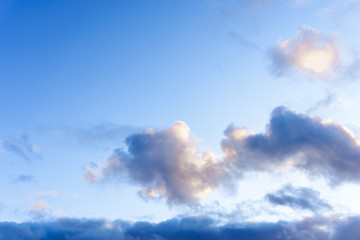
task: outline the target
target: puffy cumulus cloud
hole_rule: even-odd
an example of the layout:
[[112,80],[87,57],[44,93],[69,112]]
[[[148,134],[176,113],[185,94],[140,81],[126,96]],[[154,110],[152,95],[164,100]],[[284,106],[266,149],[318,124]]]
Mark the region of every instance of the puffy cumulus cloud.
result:
[[13,222],[0,222],[0,239],[27,240],[69,239],[74,240],[90,240],[95,239],[100,240],[105,239],[110,240],[114,239],[121,240],[173,240],[186,239],[229,240],[234,239],[245,240],[298,240],[305,239],[328,240],[354,240],[359,238],[360,220],[359,216],[354,216],[345,218],[337,217],[320,217],[308,218],[298,221],[281,221],[273,223],[265,222],[250,222],[230,223],[219,225],[215,220],[205,217],[181,217],[172,219],[158,223],[142,222],[138,222],[132,223],[119,220],[111,222],[98,219],[74,219],[64,218],[51,221],[15,223]]
[[286,184],[283,188],[279,190],[274,193],[267,194],[265,198],[272,204],[282,206],[287,206],[296,210],[309,210],[315,212],[326,209],[329,210],[333,208],[324,200],[320,199],[318,192],[310,188],[300,187],[297,188],[292,186],[291,184]]
[[150,129],[143,133],[130,135],[125,140],[127,151],[119,149],[103,163],[97,166],[90,166],[86,168],[85,180],[88,182],[97,182],[112,179],[117,179],[126,176],[132,181],[141,185],[140,195],[144,197],[157,198],[166,198],[169,204],[182,204],[193,205],[197,203],[197,200],[207,195],[220,186],[226,175],[223,167],[213,152],[198,153],[194,144],[195,139],[191,136],[189,127],[183,122],[176,122],[170,129],[156,130]]
[[225,137],[221,144],[226,162],[234,168],[240,176],[247,171],[273,171],[280,168],[293,168],[303,170],[314,176],[322,176],[328,179],[331,184],[336,184],[347,181],[359,182],[360,178],[360,151],[359,142],[351,132],[342,125],[331,122],[324,122],[319,118],[312,118],[306,115],[296,113],[291,111],[284,107],[277,107],[272,112],[270,121],[265,132],[260,134],[248,133],[247,128],[238,128],[231,125],[224,131]]
[[340,48],[329,38],[324,36],[315,30],[309,27],[302,27],[294,38],[290,39],[284,41],[280,40],[275,48],[270,51],[270,55],[272,63],[271,69],[276,75],[280,76],[292,68],[295,67],[302,72],[322,77],[329,77],[333,75],[334,71],[340,60]]

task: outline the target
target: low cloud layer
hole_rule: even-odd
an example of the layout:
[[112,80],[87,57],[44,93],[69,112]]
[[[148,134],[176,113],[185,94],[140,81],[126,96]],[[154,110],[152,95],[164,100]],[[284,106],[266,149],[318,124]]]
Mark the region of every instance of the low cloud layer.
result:
[[296,210],[309,210],[313,212],[317,212],[323,210],[329,210],[333,208],[325,201],[321,199],[318,192],[310,188],[300,187],[297,188],[292,186],[291,184],[286,184],[283,188],[279,190],[274,193],[270,193],[266,195],[265,199],[269,201],[271,204],[279,206],[287,206]]
[[225,138],[222,142],[222,148],[225,154],[225,160],[235,168],[238,169],[238,175],[249,171],[273,171],[280,168],[297,169],[302,170],[308,173],[312,176],[323,176],[332,184],[337,184],[349,181],[356,182],[360,182],[360,149],[359,142],[349,130],[339,124],[328,122],[324,122],[319,118],[312,118],[306,115],[296,113],[291,111],[284,107],[277,107],[273,111],[265,133],[256,134],[248,133],[247,128],[237,128],[232,125],[227,128],[225,132]]
[[197,203],[197,200],[205,196],[218,188],[225,176],[224,168],[223,168],[215,155],[211,152],[198,153],[194,140],[190,134],[190,128],[183,122],[176,122],[171,128],[162,130],[154,130],[150,129],[143,133],[131,135],[126,139],[127,150],[118,150],[101,165],[87,168],[85,178],[87,182],[96,182],[126,177],[132,181],[141,185],[140,195],[144,197],[157,198],[166,198],[169,204],[183,204],[192,205]]
[[329,77],[334,73],[334,69],[340,61],[340,52],[339,48],[332,39],[321,34],[315,30],[309,27],[304,27],[300,29],[295,37],[284,41],[280,40],[277,45],[271,50],[270,55],[272,63],[271,67],[274,74],[278,76],[282,76],[292,68],[296,68],[302,72],[323,77]]
[[328,240],[357,240],[359,236],[360,222],[360,216],[358,216],[344,218],[336,217],[321,217],[309,218],[299,221],[288,222],[284,221],[280,221],[275,223],[257,222],[230,223],[223,225],[218,225],[216,221],[210,218],[202,217],[191,217],[175,218],[158,223],[142,222],[138,222],[132,223],[118,220],[112,222],[108,222],[104,220],[90,219],[78,219],[64,218],[46,222],[26,222],[22,223],[6,222],[0,222],[0,239],[25,240],[46,240],[51,239],[90,240],[95,239],[100,240],[105,239],[110,240],[114,239],[121,240],[156,240],[205,239],[209,240],[216,239],[228,240],[232,239],[247,240],[296,240],[305,239]]

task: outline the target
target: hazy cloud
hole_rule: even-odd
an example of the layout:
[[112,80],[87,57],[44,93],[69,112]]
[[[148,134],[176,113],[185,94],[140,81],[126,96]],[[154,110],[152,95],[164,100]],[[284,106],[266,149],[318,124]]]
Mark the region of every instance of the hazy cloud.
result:
[[302,187],[295,188],[290,184],[286,184],[283,188],[279,190],[274,193],[267,194],[265,198],[272,204],[282,206],[287,206],[296,210],[309,210],[313,212],[316,212],[327,209],[327,210],[331,210],[332,208],[327,202],[319,197],[320,193],[310,188]]
[[30,161],[34,159],[40,159],[41,157],[39,153],[39,147],[30,142],[29,137],[29,136],[25,134],[17,137],[13,139],[7,139],[0,142],[0,146],[5,150],[13,153],[21,157],[25,160]]
[[114,239],[121,240],[176,240],[185,239],[230,240],[234,239],[245,240],[300,240],[305,239],[328,240],[357,240],[359,235],[360,221],[358,216],[344,218],[342,217],[320,217],[308,218],[298,221],[281,221],[273,223],[265,222],[250,222],[230,223],[219,225],[215,220],[205,217],[179,217],[158,223],[144,222],[138,222],[132,223],[119,220],[111,222],[98,219],[81,219],[63,218],[51,221],[17,223],[11,222],[0,222],[0,239],[25,240],[40,240],[57,239],[88,240],[95,239],[100,240],[105,239],[110,240]]
[[33,204],[32,205],[29,210],[29,215],[30,215],[36,219],[39,219],[44,217],[49,214],[50,207],[49,206],[47,203],[41,200],[39,200]]
[[36,181],[34,176],[23,174],[21,174],[17,176],[14,181],[17,182],[26,182],[24,183],[34,182]]
[[223,168],[214,153],[210,152],[198,153],[195,144],[195,139],[191,136],[189,127],[183,122],[176,122],[173,126],[168,129],[160,130],[154,130],[150,129],[143,133],[131,135],[126,138],[126,150],[119,149],[103,163],[95,167],[87,167],[85,178],[86,182],[95,182],[119,178],[126,176],[132,181],[141,185],[140,195],[144,197],[157,198],[166,198],[169,204],[184,204],[193,205],[197,203],[197,200],[207,195],[219,186],[225,177],[225,173]]
[[326,7],[321,9],[320,11],[320,15],[337,19],[339,17],[348,15],[351,12],[355,12],[356,14],[360,7],[360,2],[357,0],[344,0],[342,1],[331,1]]
[[339,48],[332,39],[324,35],[309,27],[302,27],[294,38],[283,41],[284,40],[279,40],[277,46],[271,49],[270,54],[271,62],[271,69],[274,74],[278,76],[282,76],[292,68],[296,68],[302,72],[322,77],[330,77],[333,75],[335,68],[339,63],[340,59],[340,52]]
[[68,134],[75,139],[81,144],[92,147],[98,147],[112,145],[121,143],[125,137],[135,132],[139,132],[139,128],[124,125],[120,125],[113,123],[109,122],[107,123],[103,123],[92,125],[85,127],[70,127],[66,129]]

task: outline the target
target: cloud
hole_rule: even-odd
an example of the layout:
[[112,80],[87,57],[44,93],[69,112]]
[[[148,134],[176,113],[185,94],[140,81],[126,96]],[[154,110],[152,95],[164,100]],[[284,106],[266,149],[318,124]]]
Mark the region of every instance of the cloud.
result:
[[17,155],[21,157],[26,161],[30,161],[34,159],[40,159],[41,157],[39,153],[39,147],[30,142],[29,137],[28,135],[24,134],[12,139],[2,140],[4,141],[0,142],[2,148]]
[[[85,180],[90,183],[126,180],[141,186],[139,193],[141,197],[154,199],[165,198],[168,204],[182,204],[192,206],[197,205],[199,199],[222,187],[231,187],[247,173],[256,171],[273,172],[280,169],[288,171],[295,170],[303,171],[312,177],[324,177],[330,184],[334,185],[346,182],[360,182],[360,149],[359,142],[350,130],[343,126],[330,121],[324,122],[319,117],[313,118],[306,115],[293,112],[284,107],[277,107],[272,112],[270,121],[265,132],[257,134],[248,132],[247,128],[240,128],[230,125],[224,132],[225,137],[221,143],[223,157],[219,158],[212,152],[199,153],[195,146],[195,139],[191,136],[189,127],[183,122],[177,122],[171,127],[167,129],[157,130],[150,129],[142,133],[128,136],[125,142],[126,148],[117,150],[103,163],[86,167]],[[296,201],[301,201],[301,193],[312,194],[312,197],[316,197],[316,193],[305,189],[287,189],[293,198],[292,207],[296,206]],[[307,208],[314,211],[315,205],[321,203],[317,201],[312,205],[308,204]]]
[[86,219],[62,218],[50,221],[16,223],[12,222],[0,222],[0,239],[27,240],[44,240],[53,239],[90,240],[95,239],[100,240],[105,239],[110,240],[114,239],[121,240],[153,240],[202,239],[213,240],[217,239],[228,240],[232,239],[247,240],[260,240],[264,239],[271,240],[296,240],[305,239],[328,240],[358,240],[360,225],[360,216],[346,217],[332,217],[318,217],[308,218],[297,221],[281,221],[273,223],[265,222],[249,222],[229,223],[220,225],[213,219],[206,217],[179,217],[158,223],[144,222],[136,222],[134,223],[118,220],[111,222],[100,219]]
[[36,197],[58,197],[58,195],[57,191],[40,191],[42,192],[37,192],[35,193]]
[[195,144],[195,140],[190,134],[190,128],[183,122],[176,122],[173,126],[168,129],[160,130],[154,130],[150,129],[143,133],[131,135],[126,138],[126,150],[117,149],[112,156],[108,158],[105,162],[96,167],[92,166],[87,167],[85,178],[86,182],[96,182],[126,177],[137,184],[141,185],[140,195],[144,197],[155,198],[166,198],[169,204],[183,204],[192,205],[196,204],[198,200],[207,195],[219,187],[225,178],[225,172],[223,168],[214,153],[210,152],[198,153]]
[[96,147],[97,148],[107,146],[111,146],[115,143],[117,144],[123,141],[125,137],[131,134],[140,130],[139,128],[107,122],[108,123],[103,123],[92,125],[85,127],[70,127],[66,128],[66,132],[72,139],[76,139],[79,144],[92,148]]
[[332,208],[326,201],[319,198],[320,193],[310,188],[301,187],[295,188],[290,184],[286,184],[283,188],[279,190],[274,193],[268,193],[265,197],[271,204],[281,206],[287,206],[296,210],[309,210],[313,212],[317,212],[321,210],[331,210]]
[[23,182],[25,183],[34,182],[36,181],[34,176],[23,174],[18,175],[15,179],[14,182]]
[[30,207],[29,214],[30,215],[37,219],[43,218],[45,216],[49,214],[49,210],[50,208],[48,204],[45,202],[40,200],[36,202]]
[[336,100],[337,96],[333,93],[327,93],[326,97],[317,101],[314,105],[307,109],[306,113],[309,114],[319,109],[319,108],[328,106],[334,102]]
[[274,74],[278,76],[282,76],[292,68],[296,68],[302,72],[315,76],[326,77],[331,77],[334,73],[336,68],[340,61],[340,52],[339,48],[332,39],[321,34],[314,29],[309,27],[302,27],[294,38],[283,41],[279,40],[277,46],[271,49],[270,53],[271,63],[271,69]]
[[333,1],[329,3],[326,7],[321,9],[319,13],[322,16],[333,18],[338,20],[339,17],[346,16],[353,12],[357,13],[358,9],[359,11],[360,4],[358,0],[345,0],[343,1]]
[[332,184],[337,184],[348,181],[357,182],[360,180],[360,151],[359,142],[351,132],[342,125],[331,122],[324,122],[319,118],[311,118],[307,115],[299,114],[293,112],[284,107],[277,107],[272,111],[270,122],[265,133],[255,134],[248,132],[246,128],[239,128],[231,125],[224,131],[225,137],[221,144],[224,154],[225,160],[237,170],[237,174],[240,176],[247,171],[273,171],[280,168],[291,168],[303,170],[313,176],[323,176]]

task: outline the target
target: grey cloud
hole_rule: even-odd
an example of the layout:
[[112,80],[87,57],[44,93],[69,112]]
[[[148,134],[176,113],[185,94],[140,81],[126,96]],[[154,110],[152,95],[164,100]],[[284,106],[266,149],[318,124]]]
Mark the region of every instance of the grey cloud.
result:
[[248,134],[246,128],[237,128],[232,125],[227,128],[225,132],[225,138],[222,142],[222,148],[224,152],[226,161],[236,169],[240,175],[247,171],[272,171],[278,168],[294,168],[302,170],[314,176],[322,176],[328,179],[330,183],[337,184],[348,181],[357,182],[360,180],[360,148],[357,140],[349,130],[339,124],[328,122],[322,122],[320,118],[310,118],[309,116],[295,113],[283,107],[277,107],[272,111],[270,122],[265,133],[257,134]]
[[359,216],[354,216],[345,218],[337,217],[320,217],[308,218],[297,221],[279,221],[274,223],[264,222],[248,222],[228,223],[220,225],[213,219],[206,217],[179,217],[158,223],[144,222],[137,222],[133,223],[119,220],[111,222],[100,219],[77,219],[67,218],[57,219],[50,221],[14,223],[15,222],[0,222],[0,239],[44,240],[51,239],[88,240],[95,239],[100,240],[104,239],[131,240],[157,240],[204,239],[211,240],[216,239],[229,240],[234,239],[245,240],[302,240],[306,239],[321,240],[357,240],[359,235],[360,223]]
[[276,205],[283,206],[287,206],[296,210],[309,210],[313,212],[318,212],[322,210],[330,210],[333,208],[324,200],[320,199],[318,192],[310,188],[301,187],[295,188],[290,184],[286,184],[283,188],[279,190],[274,193],[270,193],[266,195],[265,199],[267,199],[271,204]]
[[225,178],[225,172],[215,155],[211,152],[198,153],[194,143],[195,139],[190,135],[190,130],[184,122],[176,122],[171,128],[162,130],[154,130],[150,129],[143,133],[130,135],[126,139],[126,150],[117,149],[113,155],[97,167],[88,167],[84,178],[88,182],[95,182],[122,178],[125,176],[132,181],[142,186],[139,195],[144,197],[157,198],[166,198],[169,204],[176,204],[197,205],[197,200],[205,196],[220,186]]
[[30,161],[34,159],[40,159],[41,155],[39,154],[37,146],[33,144],[30,140],[28,135],[24,134],[12,139],[7,139],[2,141],[2,146],[5,150],[13,153],[19,156],[25,160]]

